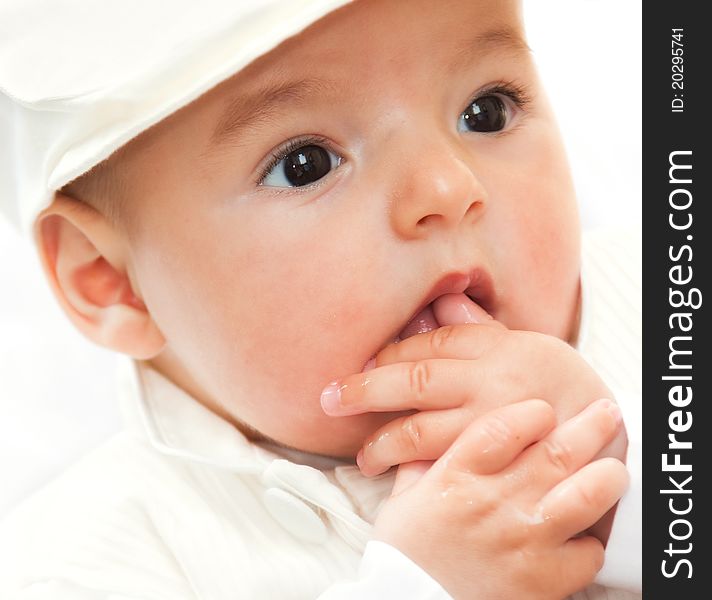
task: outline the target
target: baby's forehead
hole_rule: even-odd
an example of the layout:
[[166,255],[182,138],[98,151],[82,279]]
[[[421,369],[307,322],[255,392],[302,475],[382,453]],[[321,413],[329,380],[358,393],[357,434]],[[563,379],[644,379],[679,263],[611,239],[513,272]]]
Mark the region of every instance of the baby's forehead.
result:
[[285,79],[297,73],[305,75],[317,72],[327,72],[334,76],[343,74],[346,82],[360,64],[372,68],[389,64],[406,67],[409,63],[424,64],[457,54],[464,61],[471,61],[500,53],[525,53],[531,51],[526,43],[518,2],[510,0],[500,0],[496,2],[477,0],[453,0],[433,4],[430,0],[409,0],[409,11],[403,11],[401,0],[356,0],[327,15],[259,57],[230,79],[240,79],[242,86],[258,79]]
[[[405,23],[401,20],[388,23],[386,6],[394,3],[355,2],[318,22],[261,57],[215,89],[215,97],[222,106],[211,137],[211,144],[218,145],[223,142],[239,142],[240,136],[278,121],[287,111],[297,115],[302,108],[310,116],[315,111],[337,114],[343,107],[343,102],[359,97],[362,104],[377,100],[378,93],[387,90],[388,84],[420,86],[421,91],[429,85],[439,86],[438,75],[461,73],[464,66],[479,65],[491,73],[493,64],[505,57],[512,62],[528,63],[532,58],[516,10],[499,10],[496,17],[481,20],[474,26],[442,17],[442,11],[419,11]],[[452,32],[453,22],[458,22],[457,30]],[[474,3],[459,2],[466,6]]]
[[[505,57],[513,61],[529,61],[531,51],[526,42],[517,2],[506,0],[495,3],[475,0],[455,0],[448,3],[449,10],[425,0],[411,0],[408,11],[403,11],[400,2],[385,0],[355,0],[329,14],[260,56],[185,107],[158,123],[156,129],[167,129],[184,118],[185,114],[202,110],[210,103],[217,108],[211,112],[212,130],[209,145],[218,147],[223,142],[240,145],[240,138],[276,122],[287,112],[306,115],[315,112],[338,113],[342,101],[359,95],[364,103],[375,100],[378,92],[388,82],[407,84],[415,70],[431,76],[446,73],[458,74],[464,65],[488,67]],[[411,82],[421,88],[439,84],[435,79]],[[478,20],[468,19],[465,10],[478,15]],[[485,11],[477,10],[480,5],[487,7]]]

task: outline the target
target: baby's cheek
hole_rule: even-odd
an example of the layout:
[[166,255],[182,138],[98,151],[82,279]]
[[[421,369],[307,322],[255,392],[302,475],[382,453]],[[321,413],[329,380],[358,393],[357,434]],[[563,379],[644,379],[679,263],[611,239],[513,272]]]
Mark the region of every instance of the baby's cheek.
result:
[[579,251],[578,230],[565,213],[558,213],[552,208],[551,212],[543,210],[530,216],[524,215],[511,230],[510,243],[502,246],[499,251],[499,273],[495,272],[495,279],[499,284],[501,304],[500,312],[493,315],[512,328],[538,331],[562,337],[567,329],[571,311],[575,305],[579,270]]
[[522,256],[529,258],[533,269],[541,283],[546,283],[548,287],[558,288],[562,285],[569,285],[572,272],[577,270],[579,253],[580,227],[574,188],[564,150],[553,129],[544,132],[528,174],[530,183],[528,202],[522,216],[520,234],[526,241],[526,248]]

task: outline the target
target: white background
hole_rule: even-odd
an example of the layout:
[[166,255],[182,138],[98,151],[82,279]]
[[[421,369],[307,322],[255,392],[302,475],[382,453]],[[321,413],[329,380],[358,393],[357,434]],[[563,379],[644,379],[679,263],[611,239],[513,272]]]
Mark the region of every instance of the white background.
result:
[[[29,240],[20,238],[0,216],[0,434],[0,515],[121,426],[113,392],[113,355],[90,344],[74,331],[51,297]],[[560,124],[576,182],[584,228],[641,220],[641,0],[525,0],[524,6],[529,40]]]

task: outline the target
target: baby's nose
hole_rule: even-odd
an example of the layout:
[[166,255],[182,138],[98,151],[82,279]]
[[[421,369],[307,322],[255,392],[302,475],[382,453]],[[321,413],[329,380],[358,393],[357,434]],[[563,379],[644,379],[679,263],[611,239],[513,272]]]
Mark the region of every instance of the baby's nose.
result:
[[459,157],[448,151],[440,151],[433,149],[425,155],[421,151],[417,156],[405,161],[405,165],[395,183],[398,187],[393,190],[391,210],[391,226],[398,236],[404,239],[421,238],[430,235],[436,230],[457,228],[463,224],[470,224],[479,218],[485,207],[486,191],[472,169]]

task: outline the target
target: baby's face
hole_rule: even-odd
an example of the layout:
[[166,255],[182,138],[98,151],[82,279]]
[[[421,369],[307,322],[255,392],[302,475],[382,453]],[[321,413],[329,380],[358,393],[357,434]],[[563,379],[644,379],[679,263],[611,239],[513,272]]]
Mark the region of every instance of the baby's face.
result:
[[[578,295],[579,235],[573,188],[559,134],[523,39],[518,2],[455,0],[443,2],[387,0],[360,0],[325,18],[145,134],[126,160],[134,191],[129,205],[132,275],[142,297],[168,342],[155,364],[216,411],[287,446],[338,456],[354,455],[367,435],[398,414],[392,412],[335,418],[323,414],[318,397],[328,381],[362,370],[365,362],[398,335],[445,275],[450,286],[470,289],[476,301],[510,328],[537,330],[566,339],[572,332]],[[256,99],[264,88],[272,90],[266,98]]]

